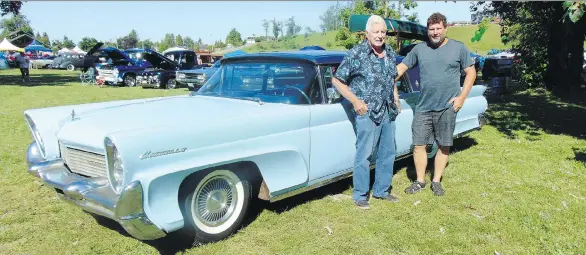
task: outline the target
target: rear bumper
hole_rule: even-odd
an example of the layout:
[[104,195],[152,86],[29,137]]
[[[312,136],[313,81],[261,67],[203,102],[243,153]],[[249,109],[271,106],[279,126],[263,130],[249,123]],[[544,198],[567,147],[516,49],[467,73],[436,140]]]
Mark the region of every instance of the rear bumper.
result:
[[143,209],[143,189],[140,181],[135,181],[127,185],[120,194],[116,194],[111,188],[106,177],[87,178],[73,173],[68,170],[61,159],[48,161],[43,161],[34,148],[36,144],[32,143],[27,154],[27,161],[29,164],[29,173],[42,179],[46,185],[54,189],[60,198],[83,209],[83,210],[109,218],[117,222],[131,235],[140,240],[151,240],[160,238],[166,236],[165,232],[150,221]]

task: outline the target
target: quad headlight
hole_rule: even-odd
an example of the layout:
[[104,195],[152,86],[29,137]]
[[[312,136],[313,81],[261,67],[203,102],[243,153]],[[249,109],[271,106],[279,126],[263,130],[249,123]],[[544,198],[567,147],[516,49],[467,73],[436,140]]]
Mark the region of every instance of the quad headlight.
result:
[[112,141],[108,137],[105,141],[106,151],[106,158],[108,166],[108,174],[110,183],[112,188],[116,193],[120,193],[122,189],[122,186],[124,178],[124,166],[121,155],[116,147]]

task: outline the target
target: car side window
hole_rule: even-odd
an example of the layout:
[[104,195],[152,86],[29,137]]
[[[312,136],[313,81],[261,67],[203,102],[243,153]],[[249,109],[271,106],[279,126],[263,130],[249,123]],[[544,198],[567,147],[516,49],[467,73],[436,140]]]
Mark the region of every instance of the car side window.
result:
[[[322,66],[321,69],[321,73],[322,73],[325,86],[326,94],[328,88],[335,88],[332,82],[332,78],[338,66],[334,66]],[[330,104],[334,104],[339,103],[344,99],[341,95],[337,98],[330,101],[327,94],[326,95],[326,101]],[[339,91],[338,94],[339,96]]]

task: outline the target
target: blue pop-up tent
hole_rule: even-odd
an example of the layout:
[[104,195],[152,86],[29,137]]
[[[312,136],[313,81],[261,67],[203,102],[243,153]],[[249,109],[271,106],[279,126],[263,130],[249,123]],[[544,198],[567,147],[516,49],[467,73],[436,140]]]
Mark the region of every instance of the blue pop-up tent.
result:
[[52,51],[52,50],[47,48],[42,44],[35,39],[29,45],[25,47],[25,51],[29,52],[30,51]]

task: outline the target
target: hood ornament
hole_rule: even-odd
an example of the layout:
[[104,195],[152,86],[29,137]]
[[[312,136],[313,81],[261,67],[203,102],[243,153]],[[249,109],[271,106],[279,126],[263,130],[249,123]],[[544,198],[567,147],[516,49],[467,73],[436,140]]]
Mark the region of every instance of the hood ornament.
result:
[[73,121],[77,119],[79,119],[76,115],[74,109],[72,109],[71,116],[71,120]]

